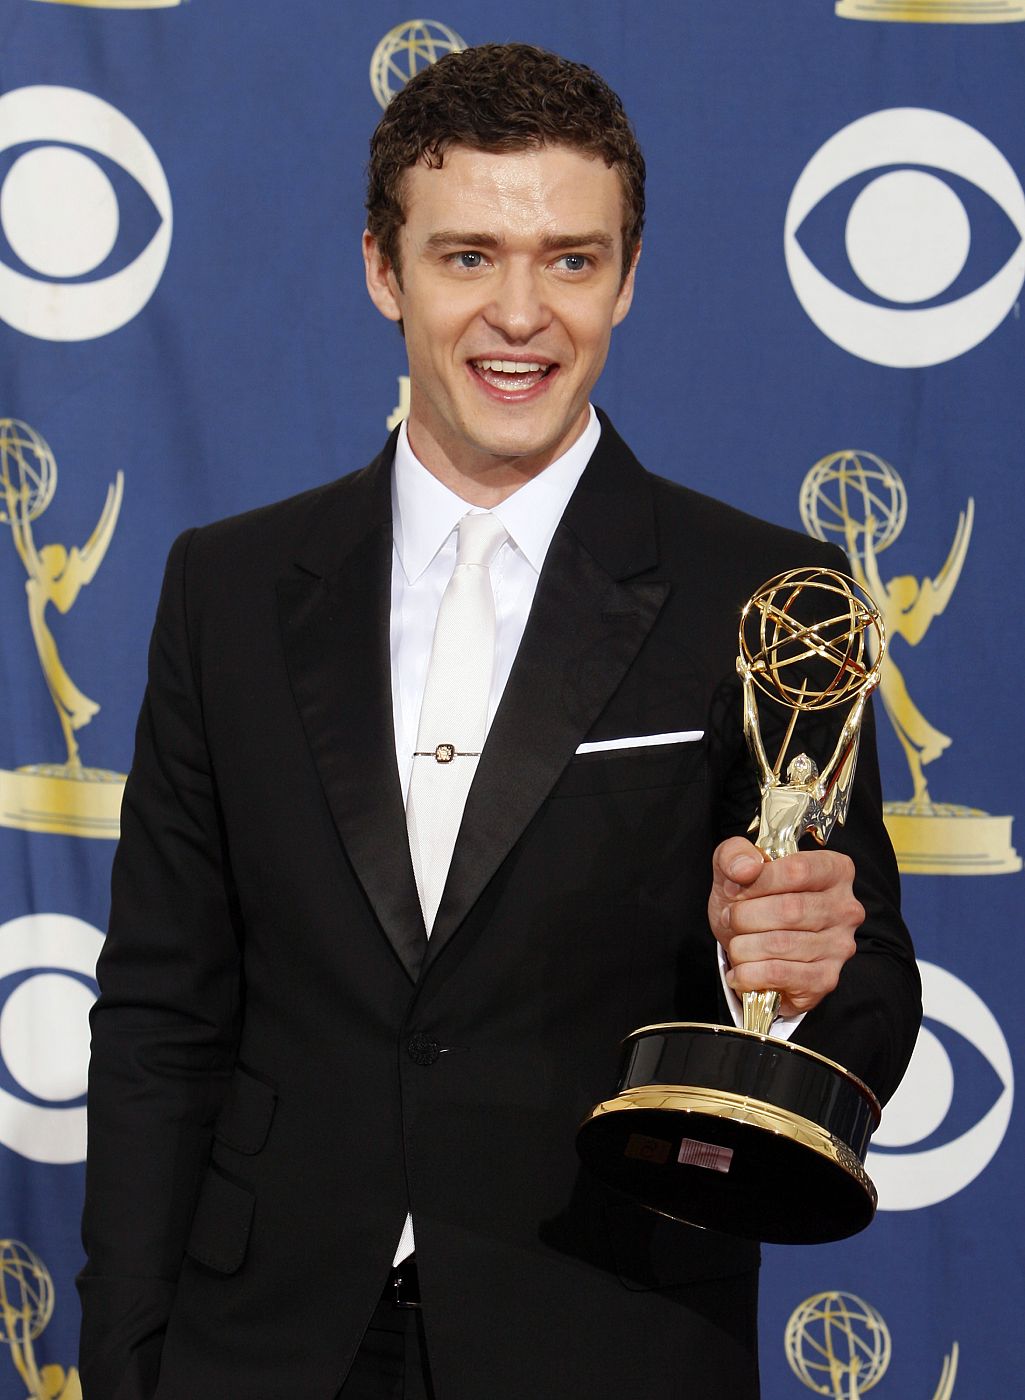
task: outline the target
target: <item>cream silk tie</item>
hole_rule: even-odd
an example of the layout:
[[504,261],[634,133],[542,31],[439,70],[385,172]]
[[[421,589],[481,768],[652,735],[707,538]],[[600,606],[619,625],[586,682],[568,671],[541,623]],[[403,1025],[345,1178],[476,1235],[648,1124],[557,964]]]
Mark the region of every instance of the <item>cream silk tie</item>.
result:
[[459,522],[457,562],[441,603],[433,639],[406,808],[411,857],[427,933],[431,932],[442,896],[464,807],[485,739],[495,648],[495,607],[489,567],[508,535],[498,519],[489,513],[466,514]]

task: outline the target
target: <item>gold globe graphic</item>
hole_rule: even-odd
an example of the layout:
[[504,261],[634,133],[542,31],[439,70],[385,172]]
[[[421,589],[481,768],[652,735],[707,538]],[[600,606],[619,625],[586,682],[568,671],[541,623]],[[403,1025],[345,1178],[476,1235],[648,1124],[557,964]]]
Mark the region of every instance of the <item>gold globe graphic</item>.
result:
[[870,596],[855,580],[837,570],[809,567],[786,571],[767,581],[744,607],[739,633],[740,656],[754,684],[766,695],[800,712],[827,710],[852,698],[876,683],[884,644],[881,616]]
[[468,46],[457,33],[445,24],[434,20],[416,19],[397,25],[380,40],[373,53],[370,65],[370,83],[375,96],[382,108],[386,107],[394,95],[415,75],[448,53],[462,51]]
[[785,1350],[791,1369],[806,1386],[817,1394],[840,1400],[855,1400],[877,1384],[888,1368],[891,1355],[891,1339],[886,1323],[878,1311],[856,1295],[830,1290],[807,1298],[792,1314],[785,1330]]
[[50,1321],[54,1307],[54,1290],[51,1276],[45,1264],[28,1246],[16,1240],[0,1240],[0,1343],[21,1347],[39,1336]]
[[29,520],[37,519],[48,506],[56,491],[57,471],[54,456],[49,446],[39,433],[24,421],[4,417],[0,422],[0,493],[0,523],[11,523],[4,496],[9,485],[19,497],[23,491],[27,492]]
[[865,451],[846,450],[827,455],[814,464],[803,481],[799,501],[801,519],[808,534],[821,540],[833,539],[845,546],[850,525],[859,536],[865,533],[867,522],[872,521],[872,547],[876,554],[888,547],[899,535],[906,521],[907,497],[904,483],[895,469],[881,457]]

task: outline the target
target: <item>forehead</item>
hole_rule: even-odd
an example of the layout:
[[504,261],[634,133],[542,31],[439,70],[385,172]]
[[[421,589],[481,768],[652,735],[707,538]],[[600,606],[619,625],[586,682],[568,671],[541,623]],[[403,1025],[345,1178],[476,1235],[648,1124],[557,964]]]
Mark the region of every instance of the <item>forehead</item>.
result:
[[618,238],[623,220],[624,204],[621,178],[602,159],[567,146],[546,146],[508,153],[487,152],[456,145],[446,150],[441,168],[420,163],[406,172],[403,190],[406,228],[413,237],[428,237],[440,228],[531,234],[602,228]]

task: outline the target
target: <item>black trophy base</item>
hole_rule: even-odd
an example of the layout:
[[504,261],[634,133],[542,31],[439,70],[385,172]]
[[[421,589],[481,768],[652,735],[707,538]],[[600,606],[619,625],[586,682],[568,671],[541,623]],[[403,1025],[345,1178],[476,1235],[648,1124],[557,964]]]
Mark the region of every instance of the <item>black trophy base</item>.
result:
[[881,1111],[871,1090],[841,1066],[790,1042],[717,1025],[669,1023],[636,1030],[627,1040],[618,1095],[596,1106],[578,1131],[577,1147],[582,1160],[598,1178],[658,1212],[684,1222],[770,1243],[809,1244],[842,1239],[864,1229],[874,1217],[878,1195],[863,1165],[870,1137]]

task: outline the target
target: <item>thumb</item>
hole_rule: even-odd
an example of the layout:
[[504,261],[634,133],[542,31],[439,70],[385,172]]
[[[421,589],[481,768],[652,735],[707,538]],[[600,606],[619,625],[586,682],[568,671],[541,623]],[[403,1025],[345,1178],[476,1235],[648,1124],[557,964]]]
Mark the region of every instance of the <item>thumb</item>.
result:
[[756,880],[764,864],[764,858],[756,846],[744,837],[730,837],[718,846],[713,857],[713,877],[714,885],[726,899],[733,898]]

